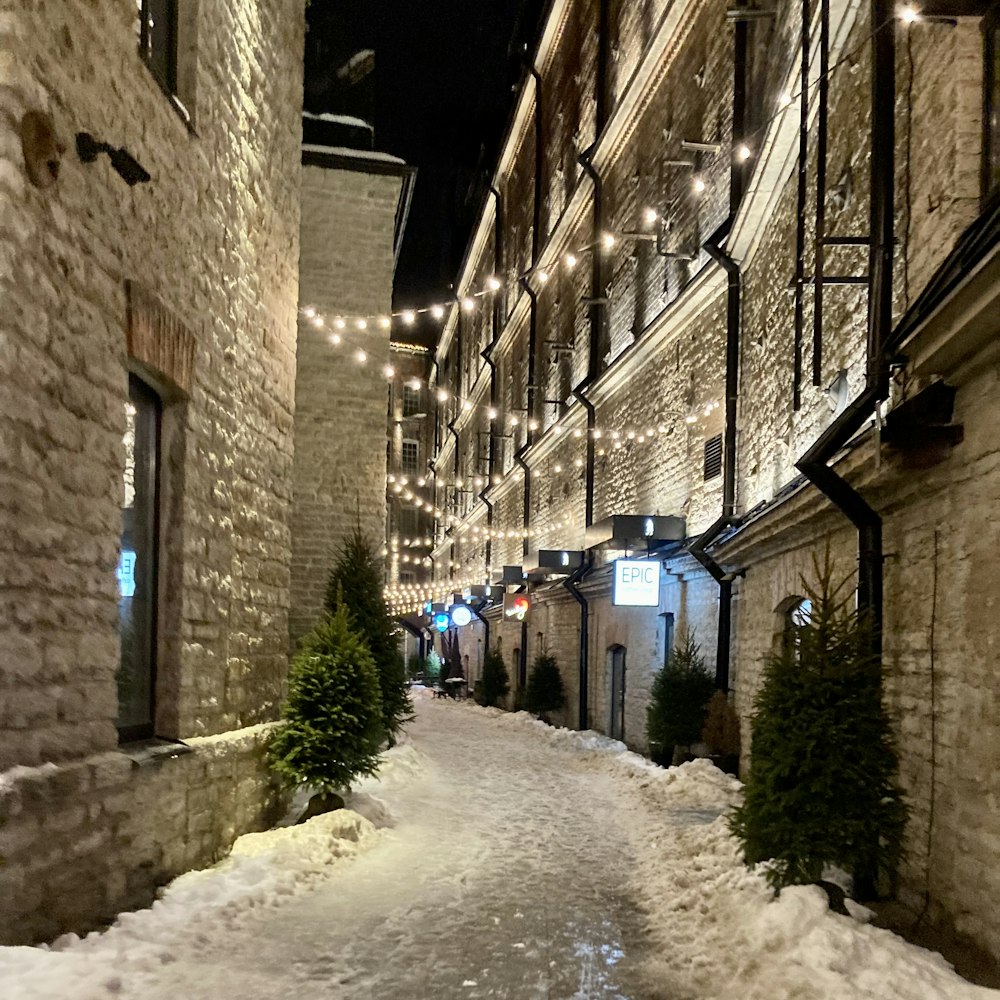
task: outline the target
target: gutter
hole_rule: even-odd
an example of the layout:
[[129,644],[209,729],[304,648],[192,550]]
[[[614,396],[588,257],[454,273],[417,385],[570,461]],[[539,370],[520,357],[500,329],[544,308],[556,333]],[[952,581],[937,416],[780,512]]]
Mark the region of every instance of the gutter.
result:
[[737,414],[740,357],[741,315],[741,267],[718,245],[730,229],[731,218],[704,242],[703,248],[726,272],[728,277],[727,308],[725,419],[723,450],[723,501],[721,516],[690,545],[689,552],[701,564],[719,586],[719,611],[716,658],[716,687],[724,692],[729,690],[730,674],[733,573],[727,573],[707,551],[707,547],[721,535],[725,529],[740,523],[735,510]]
[[589,664],[589,604],[587,599],[576,586],[593,566],[593,555],[588,551],[581,565],[562,581],[562,586],[570,593],[580,606],[579,644],[579,681],[578,728],[582,731],[589,729],[589,697],[588,686]]
[[871,171],[867,354],[865,388],[795,465],[856,526],[858,533],[858,612],[868,617],[873,627],[872,653],[881,657],[881,630],[883,622],[883,554],[881,517],[853,487],[827,464],[861,428],[888,395],[889,377],[885,354],[891,328],[892,299],[894,166],[895,41],[894,12],[889,0],[871,0],[871,23],[883,26],[872,33],[871,126]]

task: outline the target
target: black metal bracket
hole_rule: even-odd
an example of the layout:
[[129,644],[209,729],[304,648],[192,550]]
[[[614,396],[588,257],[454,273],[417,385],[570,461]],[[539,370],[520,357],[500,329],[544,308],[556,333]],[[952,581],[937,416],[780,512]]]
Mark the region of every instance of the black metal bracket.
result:
[[95,139],[90,133],[81,132],[76,135],[75,143],[78,156],[83,163],[93,163],[102,152],[107,154],[114,169],[129,186],[149,182],[152,175],[123,147],[113,147],[108,143]]

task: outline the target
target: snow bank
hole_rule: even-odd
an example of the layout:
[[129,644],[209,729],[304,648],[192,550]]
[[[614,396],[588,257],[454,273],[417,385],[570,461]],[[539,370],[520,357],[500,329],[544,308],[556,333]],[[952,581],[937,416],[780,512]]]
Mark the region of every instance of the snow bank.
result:
[[181,953],[195,950],[238,924],[241,917],[253,910],[278,906],[286,899],[315,885],[339,864],[373,848],[379,841],[379,828],[394,824],[391,808],[379,795],[410,781],[426,767],[426,759],[406,738],[386,754],[378,776],[360,781],[346,799],[351,807],[315,817],[303,824],[243,835],[235,842],[228,857],[211,868],[185,873],[167,885],[149,909],[122,913],[108,930],[85,935],[67,934],[45,947],[0,947],[0,979],[4,1000],[47,1000],[68,995],[68,984],[72,984],[72,996],[81,1000],[104,998],[121,990],[125,976],[153,975],[164,965],[176,961]]

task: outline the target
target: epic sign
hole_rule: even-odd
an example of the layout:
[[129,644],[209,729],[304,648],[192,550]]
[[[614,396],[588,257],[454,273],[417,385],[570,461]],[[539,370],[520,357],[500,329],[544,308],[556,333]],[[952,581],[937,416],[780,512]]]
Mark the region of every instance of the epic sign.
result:
[[659,603],[660,566],[658,560],[641,560],[619,559],[614,563],[613,605],[620,606],[658,607]]

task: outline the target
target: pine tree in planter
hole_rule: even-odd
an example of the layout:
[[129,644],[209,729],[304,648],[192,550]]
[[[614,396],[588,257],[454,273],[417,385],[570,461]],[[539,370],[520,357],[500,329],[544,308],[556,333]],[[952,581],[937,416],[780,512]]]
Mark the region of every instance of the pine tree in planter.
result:
[[342,605],[346,608],[353,626],[369,648],[378,672],[382,702],[382,724],[391,747],[396,735],[413,716],[404,665],[398,653],[398,629],[389,614],[383,595],[382,569],[374,548],[357,527],[345,543],[338,561],[330,577],[326,597],[326,608],[333,613]]
[[491,707],[496,706],[509,692],[509,678],[507,670],[502,654],[497,649],[488,649],[484,657],[481,680],[477,687],[479,691],[479,703],[484,706]]
[[355,778],[376,772],[383,735],[381,698],[377,670],[365,643],[352,629],[343,606],[334,615],[325,617],[305,638],[292,662],[283,723],[270,743],[269,756],[273,768],[291,785],[315,787],[328,800],[339,790],[346,789]]
[[825,865],[835,865],[853,874],[858,897],[871,898],[880,875],[892,875],[901,856],[907,810],[895,782],[897,760],[889,720],[881,702],[881,665],[873,651],[872,628],[855,610],[854,590],[847,579],[835,584],[829,547],[822,565],[814,558],[817,587],[804,586],[812,604],[809,619],[767,662],[762,686],[755,701],[750,770],[743,803],[730,820],[733,832],[742,841],[747,865],[774,859],[767,876],[774,887],[820,881]]
[[555,658],[545,653],[540,653],[535,660],[529,675],[525,696],[525,709],[548,723],[548,713],[560,710],[566,702],[563,683]]
[[706,716],[706,707],[715,689],[714,680],[708,673],[699,646],[689,630],[679,635],[667,665],[655,675],[651,690],[651,699],[647,709],[647,733],[652,759],[666,767],[672,764],[676,748],[688,746],[699,741]]

